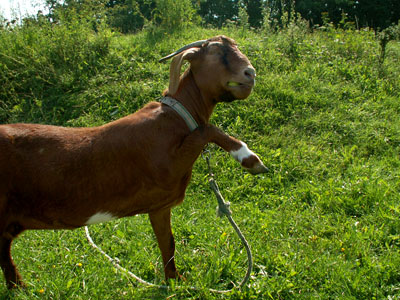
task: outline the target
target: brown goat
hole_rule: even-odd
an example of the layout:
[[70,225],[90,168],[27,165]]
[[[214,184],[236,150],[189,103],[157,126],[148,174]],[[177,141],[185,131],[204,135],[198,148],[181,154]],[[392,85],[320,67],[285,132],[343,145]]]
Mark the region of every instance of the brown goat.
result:
[[[264,173],[266,169],[258,157],[243,143],[227,135],[207,122],[217,102],[227,102],[248,97],[254,85],[255,71],[246,56],[241,53],[233,40],[223,36],[219,36],[190,47],[175,56],[171,64],[170,87],[163,94],[179,101],[197,122],[199,128],[190,131],[183,118],[168,105],[157,102],[149,103],[135,113],[100,127],[88,128],[74,128],[29,124],[0,125],[0,263],[8,288],[24,285],[11,257],[11,245],[14,238],[23,231],[29,229],[69,229],[148,212],[162,255],[166,278],[175,278],[177,274],[174,261],[174,240],[170,226],[171,208],[183,202],[186,188],[191,178],[192,166],[206,144],[212,142],[226,150],[247,169],[253,174]],[[180,71],[183,60],[190,61],[190,66],[180,78]]]

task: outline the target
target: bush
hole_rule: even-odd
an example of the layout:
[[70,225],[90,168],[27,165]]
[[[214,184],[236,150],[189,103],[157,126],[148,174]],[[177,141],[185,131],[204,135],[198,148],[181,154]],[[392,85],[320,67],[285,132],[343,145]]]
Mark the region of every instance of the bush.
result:
[[[8,29],[0,29],[0,100],[0,123],[11,122],[20,114],[24,114],[24,121],[62,123],[69,118],[68,114],[64,114],[74,103],[71,93],[84,89],[91,76],[95,74],[102,64],[102,59],[108,54],[111,38],[111,34],[109,30],[100,26],[95,34],[91,22],[81,21],[78,15],[64,23],[62,17],[57,25],[43,18],[37,21],[31,21],[23,25]],[[51,110],[52,114],[43,114],[42,110],[47,112]]]
[[189,0],[173,1],[175,0],[156,0],[156,8],[154,11],[154,22],[159,25],[164,29],[174,31],[172,30],[181,29],[187,27],[192,24],[195,19],[195,11],[193,7],[192,2]]
[[395,40],[400,40],[400,22],[396,25],[392,25],[378,33],[378,39],[380,44],[381,50],[380,59],[380,63],[383,64],[385,58],[386,52],[386,47],[389,42]]
[[122,2],[115,5],[111,6],[110,1],[107,9],[108,23],[112,28],[117,30],[123,33],[131,33],[136,32],[142,29],[145,24],[151,19],[151,14],[155,7],[154,1],[148,0],[146,1],[140,1],[142,2],[134,1]]

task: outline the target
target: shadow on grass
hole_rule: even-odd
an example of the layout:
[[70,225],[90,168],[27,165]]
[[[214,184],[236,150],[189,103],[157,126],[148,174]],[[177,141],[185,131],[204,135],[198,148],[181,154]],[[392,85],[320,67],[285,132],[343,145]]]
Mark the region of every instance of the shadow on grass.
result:
[[7,288],[1,289],[0,290],[0,300],[4,300],[15,299],[16,295],[15,296],[16,292],[17,291],[13,290],[11,291],[6,289]]

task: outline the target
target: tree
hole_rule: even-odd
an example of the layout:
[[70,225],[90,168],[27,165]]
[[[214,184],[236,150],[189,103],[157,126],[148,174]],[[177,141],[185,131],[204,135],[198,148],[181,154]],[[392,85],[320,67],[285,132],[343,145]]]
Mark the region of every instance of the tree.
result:
[[250,26],[255,28],[260,27],[263,19],[262,10],[262,0],[246,0],[242,2],[246,3],[245,4],[247,9],[247,13],[249,17],[249,22]]
[[172,30],[182,28],[187,26],[191,24],[195,18],[195,10],[191,1],[192,0],[182,0],[178,1],[170,0],[156,0],[156,8],[153,14],[153,20],[156,24],[161,26],[165,29]]
[[349,19],[353,15],[352,11],[355,4],[355,0],[296,0],[295,7],[296,11],[300,13],[302,17],[309,21],[311,25],[323,25],[322,13],[327,13],[330,21],[335,24],[339,24],[343,17],[343,13],[349,14]]
[[110,0],[106,5],[107,9],[108,21],[111,26],[118,29],[123,33],[134,32],[143,28],[146,20],[150,20],[152,17],[152,13],[156,6],[155,1],[151,0]]
[[374,30],[387,28],[389,26],[394,23],[397,23],[400,18],[400,2],[397,0],[365,0],[361,1],[358,1],[356,5],[356,15],[359,19],[362,26],[368,26],[376,29]]
[[106,6],[107,0],[63,0],[65,1],[57,0],[46,0],[46,4],[49,9],[48,19],[54,22],[68,22],[74,19],[79,19],[80,21],[84,21],[92,23],[94,29],[96,29],[97,24],[101,22],[105,19]]
[[226,20],[237,20],[238,12],[239,11],[238,0],[202,0],[200,3],[200,8],[199,13],[200,15],[206,23],[211,24],[215,26],[220,27],[224,24]]
[[296,0],[296,11],[300,13],[302,17],[310,21],[311,25],[322,25],[323,21],[321,17],[323,13],[327,13],[330,21],[335,24],[339,24],[342,20],[344,15],[346,16],[347,20],[356,23],[360,27],[370,27],[376,30],[385,28],[394,23],[397,23],[400,17],[400,0],[314,0]]

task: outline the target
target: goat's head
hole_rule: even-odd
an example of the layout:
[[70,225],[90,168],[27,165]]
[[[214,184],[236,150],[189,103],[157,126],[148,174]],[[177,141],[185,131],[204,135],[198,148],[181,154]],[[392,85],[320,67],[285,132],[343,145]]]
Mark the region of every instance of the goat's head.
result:
[[234,40],[224,36],[218,36],[210,39],[196,42],[188,45],[165,57],[159,61],[173,57],[170,70],[170,82],[167,94],[172,96],[178,91],[180,80],[180,72],[181,66],[184,60],[189,61],[190,67],[186,72],[192,72],[197,86],[205,95],[217,102],[229,102],[238,99],[246,99],[250,94],[255,82],[255,70],[246,56],[240,52]]

